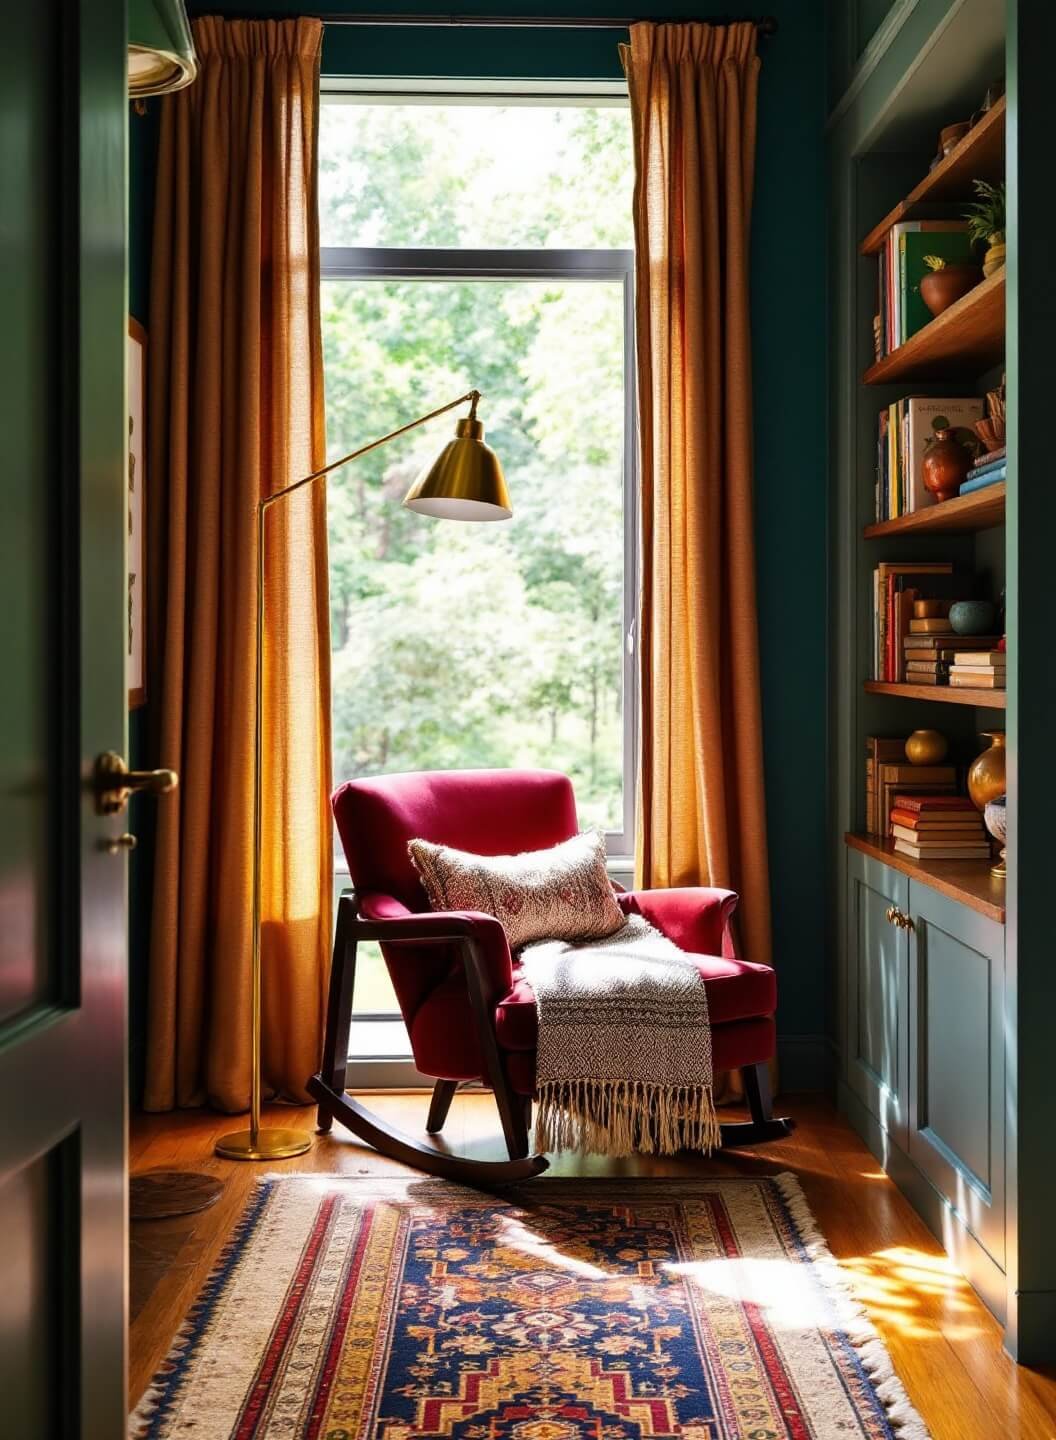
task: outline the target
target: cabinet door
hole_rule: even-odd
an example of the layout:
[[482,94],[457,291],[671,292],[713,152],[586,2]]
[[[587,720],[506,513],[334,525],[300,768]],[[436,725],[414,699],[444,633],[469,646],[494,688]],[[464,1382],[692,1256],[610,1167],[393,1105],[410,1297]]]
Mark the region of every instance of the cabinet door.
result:
[[1001,925],[921,885],[910,884],[910,906],[914,925],[910,956],[910,1077],[909,1154],[992,1258],[1004,1267],[1005,1097],[1003,1003],[1004,975],[1004,930]]
[[848,851],[848,889],[847,1084],[896,1142],[905,1147],[908,1115],[908,933],[888,921],[887,912],[893,907],[907,912],[909,883],[905,876],[856,851]]

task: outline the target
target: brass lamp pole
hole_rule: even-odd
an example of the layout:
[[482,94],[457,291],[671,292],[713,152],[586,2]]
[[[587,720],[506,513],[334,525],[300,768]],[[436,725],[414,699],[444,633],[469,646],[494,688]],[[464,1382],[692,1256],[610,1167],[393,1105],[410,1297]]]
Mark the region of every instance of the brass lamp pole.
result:
[[415,482],[402,503],[407,508],[435,518],[482,521],[509,519],[512,511],[499,458],[483,441],[484,427],[476,415],[480,392],[473,390],[258,501],[257,508],[255,739],[254,754],[251,1005],[252,1053],[250,1128],[224,1135],[216,1144],[216,1152],[228,1158],[244,1160],[275,1160],[303,1154],[312,1144],[305,1132],[291,1128],[261,1128],[261,888],[264,596],[266,515],[273,506],[332,472],[469,400],[470,414],[456,423],[456,436]]

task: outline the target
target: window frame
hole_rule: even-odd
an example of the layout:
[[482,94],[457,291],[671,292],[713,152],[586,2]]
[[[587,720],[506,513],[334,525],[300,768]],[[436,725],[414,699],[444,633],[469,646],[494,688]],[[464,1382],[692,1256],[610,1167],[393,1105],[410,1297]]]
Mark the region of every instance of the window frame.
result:
[[[634,296],[635,260],[633,249],[536,248],[530,249],[345,247],[320,246],[321,282],[415,280],[614,282],[621,284],[624,326],[624,422],[622,463],[623,545],[623,785],[621,826],[605,833],[609,872],[625,886],[632,881],[634,861],[640,698],[637,640],[640,569]],[[495,104],[627,104],[625,89],[620,96],[611,89],[564,91],[556,87],[516,93],[493,82],[469,94],[464,90],[408,82],[408,88],[379,89],[377,81],[345,82],[340,89],[325,87],[321,98],[324,102]],[[352,1053],[348,1061],[356,1070],[355,1087],[382,1088],[423,1083],[410,1059],[373,1057]],[[351,878],[343,856],[335,856],[334,899],[349,888]],[[354,1015],[353,1023],[393,1020],[394,1011]]]

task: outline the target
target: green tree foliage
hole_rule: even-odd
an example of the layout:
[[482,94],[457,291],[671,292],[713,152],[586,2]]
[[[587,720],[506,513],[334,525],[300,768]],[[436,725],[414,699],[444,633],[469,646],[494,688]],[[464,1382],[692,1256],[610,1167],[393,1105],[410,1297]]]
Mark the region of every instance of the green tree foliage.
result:
[[[622,804],[623,374],[622,293],[616,282],[334,281],[324,283],[324,332],[329,452],[337,456],[474,386],[485,394],[481,415],[505,468],[516,514],[504,525],[458,525],[414,516],[398,503],[414,476],[452,432],[446,416],[336,473],[329,481],[335,777],[418,768],[549,765],[573,775],[584,821],[617,825]],[[628,245],[630,136],[624,111],[584,108],[550,110],[356,105],[325,107],[321,152],[324,243],[397,246]]]

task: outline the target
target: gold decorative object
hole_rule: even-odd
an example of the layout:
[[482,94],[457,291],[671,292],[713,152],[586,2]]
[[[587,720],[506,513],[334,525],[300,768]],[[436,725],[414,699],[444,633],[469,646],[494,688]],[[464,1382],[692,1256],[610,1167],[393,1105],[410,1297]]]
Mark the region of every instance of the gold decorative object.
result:
[[[312,1141],[304,1131],[288,1128],[261,1128],[261,876],[263,724],[263,691],[265,520],[269,509],[304,487],[315,484],[326,475],[469,400],[470,416],[458,421],[455,438],[417,480],[402,502],[410,509],[437,518],[480,521],[508,519],[512,514],[501,465],[494,451],[483,442],[484,425],[475,416],[481,392],[473,390],[261,499],[256,506],[257,533],[255,734],[253,830],[251,1010],[251,1084],[249,1129],[223,1135],[216,1143],[215,1152],[227,1158],[243,1160],[275,1160],[305,1153]],[[133,777],[121,776],[125,786]]]
[[909,736],[905,744],[906,757],[912,765],[938,765],[944,760],[948,752],[948,740],[942,733],[933,729],[917,729]]
[[983,811],[989,801],[994,800],[1006,793],[1006,765],[1005,732],[1001,731],[979,732],[991,741],[991,745],[974,760],[968,772],[967,786],[970,797],[978,810]]
[[918,599],[913,602],[913,618],[941,618],[948,614],[950,601],[946,600],[933,598],[931,599]]

